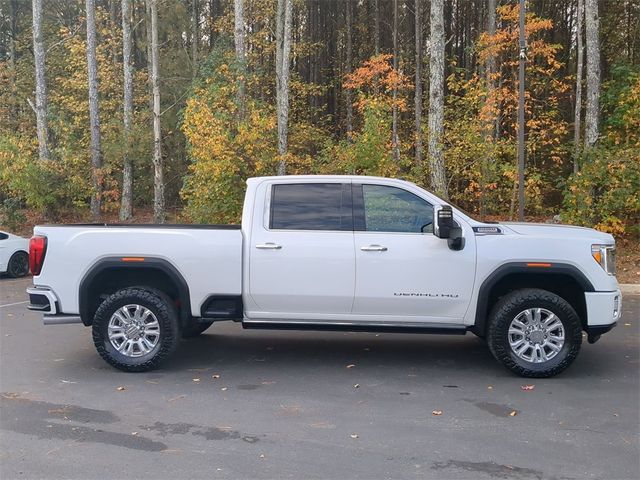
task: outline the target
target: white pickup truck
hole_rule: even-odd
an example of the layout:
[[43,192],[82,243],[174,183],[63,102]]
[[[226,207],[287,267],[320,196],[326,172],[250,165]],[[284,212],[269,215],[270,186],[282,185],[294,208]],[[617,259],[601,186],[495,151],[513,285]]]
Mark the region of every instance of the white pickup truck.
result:
[[514,223],[482,223],[412,183],[400,180],[357,176],[286,176],[248,179],[241,226],[171,225],[94,225],[36,226],[30,245],[30,263],[35,285],[28,289],[31,310],[42,311],[45,324],[80,323],[91,327],[97,352],[110,364],[124,371],[145,371],[156,367],[174,351],[181,337],[200,334],[213,323],[227,319],[241,322],[244,328],[332,330],[464,334],[469,330],[485,340],[494,356],[510,370],[527,377],[548,377],[563,371],[576,359],[585,331],[591,344],[616,324],[621,315],[621,296],[615,276],[615,244],[612,236],[592,229],[558,225]]

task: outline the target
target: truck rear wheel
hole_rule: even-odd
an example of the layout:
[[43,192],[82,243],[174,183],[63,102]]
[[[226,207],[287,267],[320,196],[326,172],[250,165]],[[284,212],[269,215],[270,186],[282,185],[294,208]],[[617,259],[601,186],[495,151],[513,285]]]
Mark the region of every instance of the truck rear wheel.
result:
[[176,348],[179,338],[179,330],[177,313],[170,300],[160,293],[138,288],[127,288],[112,294],[99,307],[95,315],[92,328],[94,344],[99,354],[106,362],[123,371],[134,372],[148,371],[158,367]]
[[523,377],[540,378],[551,377],[563,371],[574,361],[580,350],[582,339],[581,323],[575,311],[568,302],[553,293],[539,289],[523,289],[509,293],[498,301],[491,313],[487,335],[487,342],[494,357],[510,370]]

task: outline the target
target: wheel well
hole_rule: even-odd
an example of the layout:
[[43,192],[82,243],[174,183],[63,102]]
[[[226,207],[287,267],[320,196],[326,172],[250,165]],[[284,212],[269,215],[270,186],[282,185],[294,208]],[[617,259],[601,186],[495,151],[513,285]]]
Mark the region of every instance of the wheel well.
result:
[[110,295],[124,288],[133,287],[146,288],[162,292],[169,297],[176,307],[181,321],[183,321],[191,315],[188,289],[184,280],[175,269],[157,264],[153,265],[145,265],[125,266],[120,262],[116,265],[108,261],[95,267],[85,277],[81,283],[80,290],[80,315],[85,325],[91,325],[96,311],[102,302]]
[[476,333],[484,337],[488,323],[487,319],[493,307],[501,297],[513,291],[525,288],[537,288],[551,292],[559,296],[569,303],[576,312],[581,321],[584,330],[587,325],[587,314],[586,303],[584,294],[585,288],[575,277],[567,273],[549,273],[545,274],[524,272],[517,272],[504,275],[492,285],[486,292],[480,291],[480,295],[486,296],[483,302],[479,301],[476,316]]

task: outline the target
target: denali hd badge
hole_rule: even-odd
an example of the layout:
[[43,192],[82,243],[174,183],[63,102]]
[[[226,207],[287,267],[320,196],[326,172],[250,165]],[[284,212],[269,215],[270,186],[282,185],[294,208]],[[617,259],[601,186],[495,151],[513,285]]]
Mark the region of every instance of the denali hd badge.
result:
[[473,227],[473,231],[477,234],[487,235],[498,234],[502,234],[502,230],[498,227],[490,226],[479,226],[477,227]]

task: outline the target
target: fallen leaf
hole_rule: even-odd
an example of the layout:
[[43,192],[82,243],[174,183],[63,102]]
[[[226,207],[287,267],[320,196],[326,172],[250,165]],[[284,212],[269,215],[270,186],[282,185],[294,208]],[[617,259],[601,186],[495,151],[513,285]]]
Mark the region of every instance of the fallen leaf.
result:
[[134,432],[132,432],[131,435],[135,436],[139,433],[136,431]]
[[353,387],[357,389],[358,388],[360,387],[360,384],[354,384],[354,386]]
[[432,415],[437,416],[441,416],[443,412],[441,411],[443,410],[433,410],[432,413]]
[[351,369],[351,368],[355,367],[355,364],[350,364],[346,366],[347,369]]
[[359,435],[354,433],[349,436],[353,439],[355,439],[359,438]]
[[614,418],[615,417],[619,417],[619,414],[617,413],[613,413]]
[[317,422],[309,425],[314,428],[330,429],[334,429],[336,425],[325,422]]
[[214,379],[219,379],[220,377],[220,375],[218,374],[213,374],[211,378]]
[[118,391],[122,391],[126,390],[126,387],[124,386],[119,386],[115,389]]
[[514,417],[517,415],[517,411],[514,410],[510,412],[509,415],[509,416]]
[[260,454],[259,458],[260,458],[264,459],[265,457],[265,455],[264,454]]
[[533,390],[535,387],[535,385],[524,385],[520,387],[522,388],[521,389],[525,391]]
[[185,398],[187,396],[185,395],[179,395],[177,396],[172,398],[167,401],[169,402],[173,402],[179,399]]

